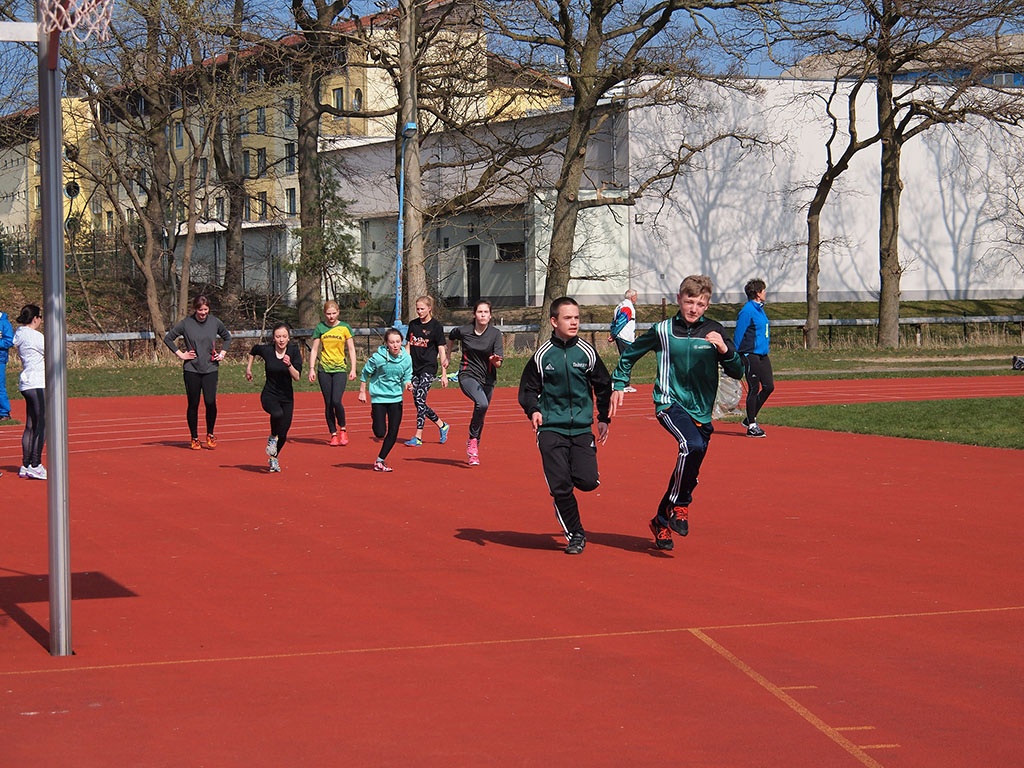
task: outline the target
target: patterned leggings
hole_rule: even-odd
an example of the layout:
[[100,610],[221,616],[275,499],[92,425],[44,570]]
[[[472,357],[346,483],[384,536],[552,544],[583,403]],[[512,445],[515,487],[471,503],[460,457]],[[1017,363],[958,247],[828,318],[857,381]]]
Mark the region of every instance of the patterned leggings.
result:
[[414,402],[416,406],[416,430],[422,430],[425,424],[425,420],[429,419],[435,423],[439,423],[439,417],[426,402],[427,397],[435,375],[429,371],[424,371],[414,376],[412,380],[412,389]]

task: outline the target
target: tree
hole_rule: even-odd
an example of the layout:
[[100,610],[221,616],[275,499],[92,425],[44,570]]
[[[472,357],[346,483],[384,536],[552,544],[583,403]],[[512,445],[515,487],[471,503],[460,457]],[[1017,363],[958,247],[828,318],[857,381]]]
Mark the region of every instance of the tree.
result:
[[1007,0],[908,2],[901,0],[852,1],[828,4],[834,22],[824,28],[817,17],[810,23],[812,5],[791,5],[806,16],[801,23],[786,24],[787,33],[795,32],[796,50],[814,49],[822,53],[799,63],[793,74],[827,76],[836,82],[851,81],[852,95],[868,83],[874,84],[876,115],[870,134],[859,138],[855,103],[848,100],[846,146],[835,160],[830,152],[808,216],[808,329],[817,330],[817,281],[817,217],[835,181],[853,154],[877,143],[880,147],[879,226],[879,305],[878,346],[898,347],[901,264],[899,256],[899,211],[903,186],[900,173],[901,149],[907,142],[935,127],[957,125],[976,115],[995,123],[1017,124],[1024,116],[1024,103],[1013,89],[1007,89],[993,75],[1020,70],[1021,53],[1002,36],[1006,29],[1019,28],[1023,20],[1019,3]]
[[[567,77],[572,110],[564,132],[562,161],[557,180],[543,304],[565,294],[572,274],[575,235],[581,210],[610,202],[606,199],[584,199],[579,195],[586,168],[587,143],[602,126],[601,105],[627,84],[633,106],[665,98],[665,82],[709,75],[711,67],[701,55],[722,43],[711,16],[733,9],[753,9],[768,3],[721,0],[663,0],[645,3],[590,0],[581,3],[570,0],[502,0],[495,3],[489,20],[500,35],[525,56],[527,65]],[[677,162],[658,173],[663,180],[680,171],[692,153],[692,148],[680,147]],[[630,205],[635,199],[643,184],[616,197],[615,204]]]

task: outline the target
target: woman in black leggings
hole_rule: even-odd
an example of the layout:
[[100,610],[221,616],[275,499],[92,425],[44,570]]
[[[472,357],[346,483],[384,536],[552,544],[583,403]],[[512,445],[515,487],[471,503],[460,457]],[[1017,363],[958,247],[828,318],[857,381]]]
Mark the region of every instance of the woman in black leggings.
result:
[[[198,430],[198,415],[200,396],[205,404],[206,444],[209,449],[215,449],[217,442],[214,431],[217,415],[216,398],[219,364],[224,359],[231,342],[231,335],[221,321],[210,313],[210,306],[207,297],[200,295],[193,300],[194,313],[177,324],[165,335],[164,343],[183,363],[183,376],[187,399],[186,417],[191,439],[191,450],[202,450]],[[215,346],[218,336],[222,341],[222,348],[218,351]],[[179,348],[176,341],[181,337],[183,348]]]
[[261,395],[261,408],[270,415],[270,434],[267,440],[266,453],[269,458],[268,467],[270,472],[281,472],[278,457],[285,444],[292,421],[294,406],[293,382],[299,380],[302,364],[301,354],[296,344],[291,343],[289,326],[285,323],[277,323],[273,329],[273,344],[256,344],[251,349],[245,374],[247,381],[253,381],[252,364],[257,356],[265,361],[266,380]]
[[461,360],[458,374],[460,389],[474,404],[467,444],[467,463],[471,466],[479,466],[479,444],[482,434],[486,413],[490,403],[496,381],[497,371],[503,360],[503,341],[501,332],[491,324],[492,316],[491,303],[481,299],[475,305],[473,323],[452,329],[449,335],[450,340],[461,342]]
[[31,304],[23,307],[17,319],[19,326],[15,332],[12,346],[17,349],[23,367],[19,379],[19,388],[26,402],[26,420],[22,438],[23,463],[19,470],[19,477],[31,479],[47,480],[47,472],[41,461],[45,437],[45,375],[44,338],[39,329],[42,324],[41,310],[37,305]]

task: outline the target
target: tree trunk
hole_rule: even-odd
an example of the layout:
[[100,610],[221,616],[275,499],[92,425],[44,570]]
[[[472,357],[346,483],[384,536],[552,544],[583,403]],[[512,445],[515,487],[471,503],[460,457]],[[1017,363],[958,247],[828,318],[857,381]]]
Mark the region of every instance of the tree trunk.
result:
[[297,167],[300,201],[300,225],[302,229],[300,262],[296,275],[298,322],[301,328],[314,328],[320,318],[320,310],[322,271],[319,264],[323,250],[321,188],[321,178],[318,154],[318,143],[320,128],[319,112],[315,105],[319,103],[320,78],[316,74],[316,64],[312,56],[303,60],[300,82],[306,96],[299,100],[299,116],[297,128]]
[[[547,307],[556,299],[567,295],[574,252],[575,233],[577,228],[579,208],[579,191],[586,161],[586,149],[590,116],[580,114],[578,110],[573,117],[556,193],[542,307]],[[542,325],[537,339],[538,345],[548,338],[549,331]]]
[[880,282],[877,345],[884,348],[897,348],[899,344],[900,285],[902,269],[899,260],[898,242],[899,230],[899,212],[902,183],[900,176],[901,145],[897,136],[892,113],[892,78],[887,75],[879,77],[877,88],[879,126],[882,138],[881,143],[880,215],[879,224],[879,268]]
[[419,5],[411,0],[402,0],[400,4],[401,23],[400,62],[401,79],[399,85],[400,116],[396,134],[400,149],[404,145],[405,181],[404,251],[403,258],[404,274],[402,278],[404,287],[402,301],[399,308],[400,318],[405,321],[414,316],[413,306],[417,297],[427,294],[423,234],[423,202],[420,163],[420,134],[402,141],[402,133],[407,123],[418,123],[416,53],[416,32],[418,27]]
[[807,217],[808,237],[806,263],[806,319],[804,327],[804,336],[806,348],[811,350],[819,348],[819,286],[820,264],[820,214],[824,201],[819,201],[817,196],[812,200]]

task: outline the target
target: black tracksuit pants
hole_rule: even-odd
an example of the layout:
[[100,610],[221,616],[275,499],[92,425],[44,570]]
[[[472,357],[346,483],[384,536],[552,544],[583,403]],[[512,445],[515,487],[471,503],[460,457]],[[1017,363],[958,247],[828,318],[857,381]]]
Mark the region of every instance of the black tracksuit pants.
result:
[[584,533],[574,490],[589,491],[598,488],[599,482],[595,437],[590,433],[568,436],[551,431],[540,430],[537,435],[537,442],[541,455],[544,474],[554,504],[556,516],[568,539],[572,533]]

